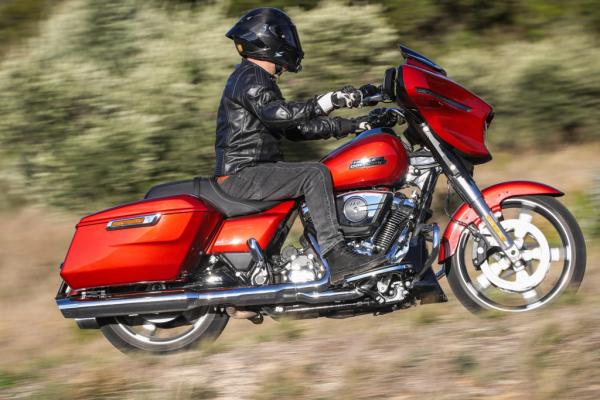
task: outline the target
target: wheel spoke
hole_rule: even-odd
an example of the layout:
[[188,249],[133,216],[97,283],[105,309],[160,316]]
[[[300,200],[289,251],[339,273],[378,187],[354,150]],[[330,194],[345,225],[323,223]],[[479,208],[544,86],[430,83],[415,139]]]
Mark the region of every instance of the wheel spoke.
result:
[[516,272],[516,277],[515,281],[527,280],[529,277],[529,276],[528,272],[524,269],[523,269]]
[[483,291],[488,288],[491,284],[491,283],[483,273],[479,275],[476,280],[477,282],[477,289],[481,291]]
[[533,259],[540,260],[542,255],[541,248],[537,247],[535,248],[522,251],[522,255],[524,260],[526,261],[530,261]]
[[530,224],[533,217],[530,210],[521,210],[518,219],[520,223],[517,226],[514,231],[515,237],[518,239],[523,239],[527,232],[526,228],[528,224]]
[[556,261],[560,261],[563,256],[564,252],[564,248],[551,248],[550,251],[550,259],[552,262]]
[[154,324],[150,322],[146,322],[142,325],[144,329],[151,337],[156,332],[157,326]]
[[489,263],[489,268],[491,271],[495,276],[499,275],[502,270],[501,266],[500,268],[500,263],[491,263],[490,265]]
[[524,299],[529,302],[537,301],[539,298],[537,291],[535,289],[531,289],[531,290],[524,292],[521,294]]
[[[499,269],[497,273],[495,274],[497,275],[499,274],[501,270],[504,270],[508,269],[511,265],[511,264],[509,260],[505,258],[501,258],[498,262],[497,264]],[[493,271],[496,271],[494,268]]]

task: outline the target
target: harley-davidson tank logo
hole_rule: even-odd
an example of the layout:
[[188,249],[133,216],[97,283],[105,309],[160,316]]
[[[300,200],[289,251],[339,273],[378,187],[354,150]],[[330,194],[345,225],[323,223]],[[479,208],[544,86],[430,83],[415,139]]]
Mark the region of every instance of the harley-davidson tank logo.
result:
[[382,165],[386,164],[387,160],[382,156],[377,156],[379,157],[367,157],[355,160],[352,161],[348,169],[364,168],[373,166]]

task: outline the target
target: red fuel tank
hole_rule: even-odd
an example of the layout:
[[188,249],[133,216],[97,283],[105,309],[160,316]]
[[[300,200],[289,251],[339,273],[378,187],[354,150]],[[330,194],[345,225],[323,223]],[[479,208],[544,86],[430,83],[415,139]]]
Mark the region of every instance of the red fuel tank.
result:
[[376,186],[390,186],[401,180],[406,174],[409,164],[407,153],[399,137],[389,131],[378,129],[364,132],[351,141],[335,150],[321,161],[331,170],[335,191],[342,190],[364,188]]

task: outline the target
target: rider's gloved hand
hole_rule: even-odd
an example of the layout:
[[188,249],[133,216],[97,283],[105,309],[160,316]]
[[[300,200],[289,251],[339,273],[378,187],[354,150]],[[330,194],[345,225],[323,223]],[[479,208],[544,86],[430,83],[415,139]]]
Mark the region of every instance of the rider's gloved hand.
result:
[[358,133],[375,128],[392,127],[399,123],[401,118],[398,114],[387,108],[379,108],[372,111],[367,115],[349,119],[338,117],[334,118],[338,127],[337,132],[332,135],[338,139],[346,136],[350,133]]
[[[369,97],[373,96],[380,93],[381,89],[376,86],[372,84],[367,84],[362,86],[359,90],[361,91],[363,98],[363,99]],[[361,105],[362,106],[373,106],[377,104],[379,102],[375,101],[365,102],[363,101]]]
[[378,108],[373,110],[368,114],[367,119],[367,123],[370,127],[370,129],[388,127],[392,127],[401,122],[401,118],[397,113],[390,109],[386,108]]
[[336,138],[336,139],[340,139],[355,131],[355,125],[352,119],[338,117],[333,118],[336,125],[336,129],[332,136]]
[[392,127],[401,121],[397,113],[387,108],[380,108],[372,110],[368,115],[348,119],[340,117],[335,117],[336,131],[332,134],[335,138],[339,139],[344,137],[351,133],[359,133],[370,129],[388,127]]
[[355,118],[349,118],[335,117],[334,120],[337,126],[336,132],[333,133],[333,135],[337,140],[344,137],[351,133],[359,133],[369,129],[372,129],[369,124],[369,116],[362,116]]
[[353,86],[348,85],[337,91],[328,93],[317,97],[317,103],[324,113],[328,114],[335,109],[346,107],[347,108],[355,108],[360,106],[363,96],[362,91],[353,87]]

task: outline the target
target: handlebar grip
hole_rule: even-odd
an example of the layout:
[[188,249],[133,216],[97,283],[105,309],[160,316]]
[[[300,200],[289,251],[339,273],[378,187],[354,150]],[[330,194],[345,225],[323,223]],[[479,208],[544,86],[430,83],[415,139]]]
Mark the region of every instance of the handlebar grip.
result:
[[377,94],[375,95],[362,98],[361,105],[372,105],[372,103],[378,103],[384,100],[384,98],[383,94]]

